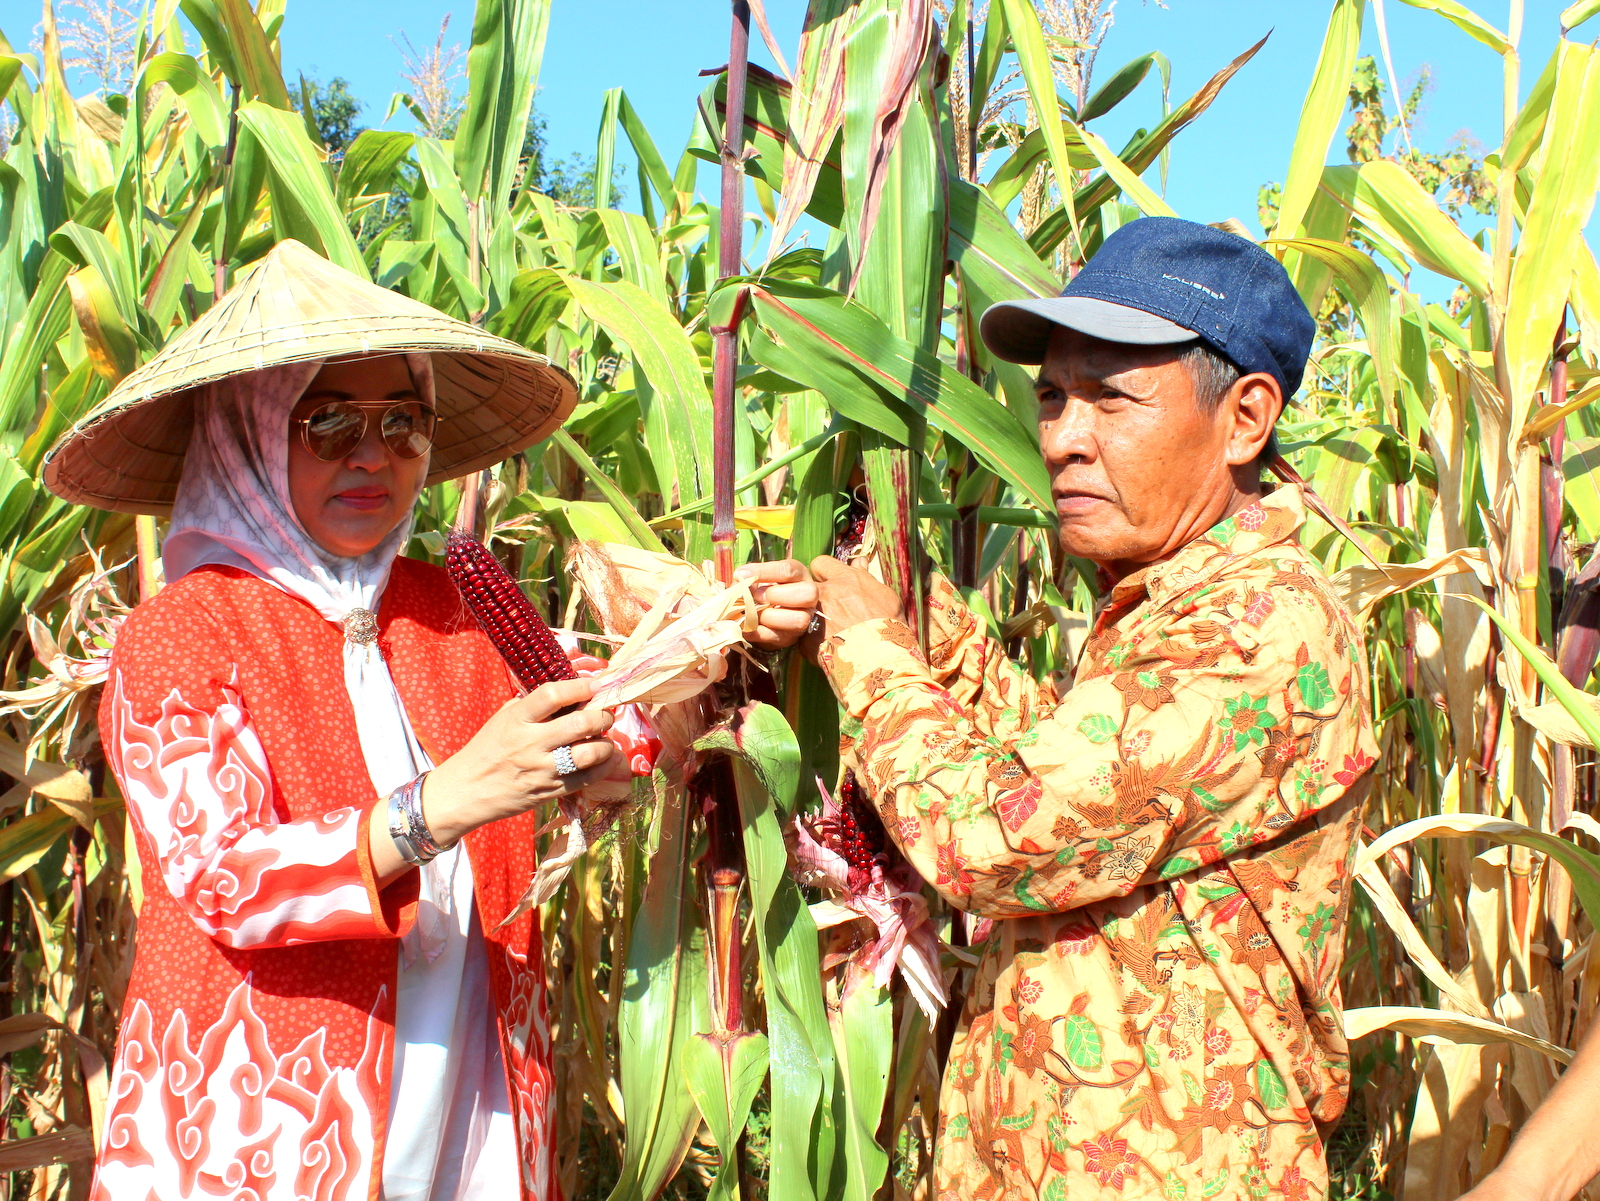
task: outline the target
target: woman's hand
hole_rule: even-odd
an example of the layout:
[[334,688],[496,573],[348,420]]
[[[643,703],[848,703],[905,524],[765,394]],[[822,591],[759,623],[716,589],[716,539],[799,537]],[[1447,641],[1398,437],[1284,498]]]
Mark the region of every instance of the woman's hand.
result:
[[[618,752],[605,735],[614,720],[605,710],[581,710],[556,717],[565,708],[586,702],[593,694],[593,682],[585,678],[547,684],[502,706],[458,753],[437,766],[424,783],[422,804],[429,827],[439,845],[450,845],[472,829],[525,811],[607,777]],[[578,772],[564,777],[557,772],[553,751],[567,745]]]
[[749,583],[755,600],[768,606],[760,613],[758,626],[750,638],[751,643],[765,649],[780,649],[795,645],[807,632],[818,604],[818,591],[805,567],[795,559],[743,565],[734,572],[736,580]]

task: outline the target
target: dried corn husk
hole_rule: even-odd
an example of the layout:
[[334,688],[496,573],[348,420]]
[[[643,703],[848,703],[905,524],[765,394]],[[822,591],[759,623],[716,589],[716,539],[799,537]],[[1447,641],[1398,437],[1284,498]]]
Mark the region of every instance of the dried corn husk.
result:
[[[681,787],[692,771],[693,743],[711,724],[714,716],[700,695],[727,673],[727,654],[741,646],[755,628],[760,608],[747,585],[719,586],[699,569],[672,556],[618,544],[579,542],[568,559],[583,597],[602,624],[606,639],[620,644],[605,668],[594,675],[596,691],[586,708],[616,709],[633,703],[641,707],[660,740],[659,783],[667,787]],[[612,791],[585,789],[580,799],[565,798],[561,815],[549,828],[565,823],[565,836],[541,862],[526,893],[506,919],[506,924],[553,896],[583,851],[616,823],[630,804]]]

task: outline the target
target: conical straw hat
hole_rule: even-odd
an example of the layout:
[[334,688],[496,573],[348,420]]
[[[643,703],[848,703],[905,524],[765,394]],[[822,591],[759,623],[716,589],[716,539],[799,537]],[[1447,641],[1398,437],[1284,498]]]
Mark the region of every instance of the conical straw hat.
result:
[[368,353],[432,352],[439,419],[428,479],[430,484],[489,466],[545,438],[568,417],[578,399],[573,379],[544,356],[452,318],[420,302],[372,284],[331,263],[297,241],[279,242],[214,306],[120,385],[56,443],[45,459],[43,481],[51,491],[69,501],[117,511],[166,516],[173,503],[189,441],[196,390],[210,381],[291,362]]

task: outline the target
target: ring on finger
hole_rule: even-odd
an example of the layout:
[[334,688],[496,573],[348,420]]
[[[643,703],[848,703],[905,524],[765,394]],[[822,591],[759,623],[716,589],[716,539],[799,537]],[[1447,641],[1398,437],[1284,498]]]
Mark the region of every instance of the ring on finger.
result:
[[567,777],[577,773],[578,768],[573,758],[570,745],[563,745],[555,748],[551,752],[555,762],[558,775],[562,777]]
[[820,633],[823,629],[824,621],[823,616],[820,609],[816,609],[813,613],[809,624],[806,631],[806,635],[812,635]]

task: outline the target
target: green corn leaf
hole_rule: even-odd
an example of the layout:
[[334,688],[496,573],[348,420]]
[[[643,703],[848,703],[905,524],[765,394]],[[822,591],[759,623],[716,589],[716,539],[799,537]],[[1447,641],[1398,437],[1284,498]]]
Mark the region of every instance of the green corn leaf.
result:
[[21,59],[9,54],[0,54],[0,102],[4,101],[9,95],[11,88],[20,78],[23,64]]
[[[869,310],[829,292],[800,285],[775,283],[751,292],[761,323],[771,329],[787,355],[766,365],[821,390],[845,415],[857,419],[826,386],[795,372],[811,373],[813,364],[824,364],[833,370],[828,382],[848,379],[841,368],[857,379],[851,399],[864,403],[859,410],[871,425],[874,410],[881,414],[874,428],[893,438],[897,432],[883,421],[895,417],[895,406],[912,406],[933,426],[973,450],[987,467],[1042,510],[1053,511],[1049,484],[1035,436],[1003,405],[932,355],[919,350],[892,334]],[[752,352],[761,360],[762,343],[752,340]]]
[[634,505],[565,430],[556,430],[550,438],[583,472],[598,489],[639,546],[643,549],[664,552],[665,548],[647,522],[640,517]]
[[147,63],[140,75],[145,84],[164,82],[180,97],[193,127],[203,143],[213,147],[221,147],[227,139],[227,106],[213,79],[192,56],[176,52],[167,52],[156,56]]
[[975,319],[993,302],[1056,295],[1062,284],[982,188],[952,178],[949,195],[949,253],[961,272],[962,285],[975,297],[968,314]]
[[89,359],[102,378],[114,385],[136,368],[140,360],[139,346],[132,331],[119,313],[116,299],[98,270],[92,266],[86,266],[68,276],[67,284]]
[[672,176],[642,120],[627,98],[626,93],[619,91],[617,118],[637,156],[641,181],[647,181],[667,210],[673,209],[677,200],[677,194]]
[[1600,717],[1586,699],[1587,695],[1564,677],[1553,661],[1538,647],[1530,642],[1496,610],[1472,596],[1461,596],[1483,610],[1499,628],[1502,636],[1529,664],[1554,697],[1567,711],[1593,745],[1600,748]]
[[664,308],[669,306],[665,277],[659,248],[654,232],[641,215],[610,208],[603,208],[597,213],[621,268],[623,278],[648,294]]
[[1098,135],[1080,126],[1079,133],[1083,141],[1109,176],[1116,181],[1118,188],[1132,200],[1146,215],[1177,216],[1176,212],[1149,188],[1135,172],[1115,154]]
[[839,1146],[845,1169],[843,1201],[872,1201],[884,1179],[890,1158],[875,1139],[887,1091],[887,1079],[894,1043],[891,994],[876,986],[868,975],[857,969],[855,977],[847,981],[837,1015],[830,1013],[838,1068],[838,1099],[834,1102],[839,1119]]
[[47,806],[37,812],[8,822],[0,831],[0,882],[11,881],[35,865],[64,837],[77,826],[72,818],[55,806]]
[[1464,283],[1479,297],[1488,294],[1491,270],[1489,258],[1439,208],[1435,201],[1402,166],[1389,160],[1375,160],[1359,167],[1328,168],[1327,183],[1335,192],[1350,196],[1354,214],[1381,236],[1393,241],[1423,266]]
[[297,115],[254,100],[239,108],[241,130],[249,129],[264,158],[277,238],[292,237],[308,245],[339,266],[367,279],[367,268],[332,191],[322,155],[310,141]]
[[1506,136],[1500,156],[1502,170],[1520,171],[1528,162],[1543,137],[1550,106],[1554,96],[1557,73],[1562,57],[1562,47],[1558,44],[1535,83]]
[[[1003,209],[1009,206],[1022,192],[1048,154],[1048,149],[1042,129],[1033,129],[1016,147],[985,184],[985,189],[994,203]],[[1076,170],[1093,170],[1100,161],[1083,142],[1075,125],[1063,119],[1063,134],[1067,141],[1070,165]]]
[[546,332],[560,317],[571,301],[571,293],[563,276],[551,268],[541,267],[522,271],[512,278],[507,302],[487,323],[492,333],[536,350],[541,348]]
[[210,62],[221,69],[227,80],[236,86],[241,83],[241,69],[235,58],[232,45],[215,0],[181,0],[180,9],[199,35]]
[[804,896],[789,873],[783,826],[796,806],[801,756],[794,732],[776,708],[756,702],[740,710],[729,725],[714,730],[695,744],[701,752],[721,751],[734,756],[735,783],[740,806],[751,912],[759,916],[755,930],[766,997],[767,1029],[771,1044],[771,1103],[769,1196],[776,1201],[812,1201],[815,1183],[831,1175],[833,1130],[819,1104],[834,1075],[834,1052],[821,985],[822,976],[817,936]]
[[1580,24],[1593,17],[1596,13],[1600,13],[1600,0],[1579,0],[1563,11],[1560,17],[1560,24],[1564,34]]
[[1387,401],[1397,396],[1398,382],[1395,320],[1388,281],[1370,256],[1344,244],[1308,238],[1296,239],[1274,239],[1265,244],[1283,246],[1324,264],[1332,271],[1346,297],[1355,307],[1366,335],[1381,393]]
[[1550,349],[1572,288],[1573,261],[1600,182],[1600,55],[1591,47],[1564,43],[1539,166],[1513,261],[1503,334],[1505,359],[1510,383],[1507,422],[1511,429],[1522,428],[1550,356]]
[[108,289],[109,297],[124,324],[135,327],[139,321],[130,261],[97,229],[69,221],[61,225],[50,238],[52,247],[85,266],[95,268],[102,286]]
[[40,370],[47,352],[67,330],[72,311],[71,300],[65,283],[72,263],[57,251],[51,249],[45,257],[17,333],[11,337],[0,360],[0,429],[18,429],[31,419],[35,410]]
[[1399,0],[1409,6],[1434,12],[1498,54],[1504,55],[1512,49],[1509,39],[1489,23],[1456,0]]
[[1005,5],[990,3],[988,7],[983,34],[974,63],[972,85],[973,95],[969,102],[969,118],[973,136],[977,135],[979,122],[996,79],[1002,59],[1007,51],[1010,39]]
[[38,422],[16,454],[15,462],[31,472],[36,472],[50,448],[76,421],[86,415],[108,393],[108,377],[100,372],[93,356],[87,355],[51,390],[50,402],[39,415]]
[[1014,49],[1047,145],[1053,171],[1061,189],[1068,221],[1076,227],[1077,218],[1071,191],[1072,176],[1068,147],[1059,116],[1060,108],[1051,56],[1038,15],[1029,0],[1000,0],[1012,38]]
[[693,844],[687,795],[677,790],[667,794],[662,814],[660,846],[650,860],[648,877],[629,939],[618,1025],[619,1084],[627,1116],[623,1164],[609,1201],[651,1201],[678,1168],[701,1118],[694,1101],[683,1085],[685,1047],[705,1025],[708,1010],[704,934],[698,924],[692,862]]
[[[1118,157],[1133,171],[1141,173],[1157,160],[1177,134],[1206,111],[1229,80],[1260,51],[1268,38],[1264,37],[1210,78],[1199,90],[1178,106],[1149,133],[1135,139]],[[1027,239],[1039,255],[1047,254],[1071,232],[1073,222],[1064,205],[1045,218]],[[1078,191],[1073,198],[1073,212],[1091,214],[1115,196],[1119,186],[1109,175],[1102,174]]]
[[1078,116],[1078,121],[1080,125],[1105,114],[1115,107],[1138,87],[1156,61],[1157,54],[1147,53],[1135,59],[1121,68],[1089,96]]
[[[243,100],[256,101],[282,111],[292,111],[289,94],[269,38],[246,0],[209,0],[228,47],[236,74],[229,77],[241,87]],[[188,16],[192,0],[184,0],[183,9]],[[216,46],[207,39],[207,50],[215,54]]]
[[594,208],[599,209],[611,208],[612,202],[617,123],[622,95],[621,88],[612,88],[605,93],[597,139],[593,181]]
[[710,495],[710,400],[702,364],[689,338],[670,312],[637,286],[624,281],[602,283],[571,276],[566,280],[580,309],[633,355],[636,384],[641,376],[649,383],[650,396],[641,395],[641,407],[649,405],[658,412],[659,422],[652,441],[652,453],[658,464],[673,463],[678,497],[686,502]]
[[167,331],[176,313],[188,276],[195,235],[206,213],[206,196],[197,199],[163,250],[145,292],[144,304],[157,331]]
[[1313,80],[1304,103],[1282,194],[1276,236],[1293,237],[1300,233],[1303,220],[1319,184],[1329,147],[1344,117],[1350,80],[1359,47],[1365,0],[1335,0]]
[[357,198],[389,191],[394,174],[415,143],[415,136],[405,132],[367,129],[358,134],[346,150],[338,175],[335,192],[340,205],[348,212]]
[[511,190],[536,90],[548,25],[550,0],[477,0],[468,61],[468,102],[454,140],[454,171],[465,194],[495,210],[510,208]]
[[719,1169],[707,1196],[708,1201],[726,1201],[739,1195],[738,1183],[741,1166],[738,1145],[754,1099],[767,1073],[769,1054],[767,1035],[746,1031],[732,1036],[725,1045],[715,1035],[697,1034],[684,1044],[683,1067],[685,1082],[720,1151]]
[[471,260],[472,224],[464,190],[445,147],[436,138],[418,138],[415,146],[417,162],[427,189],[427,193],[442,224],[434,227],[431,239],[466,312],[471,316],[482,312],[487,302],[479,283],[474,280]]

